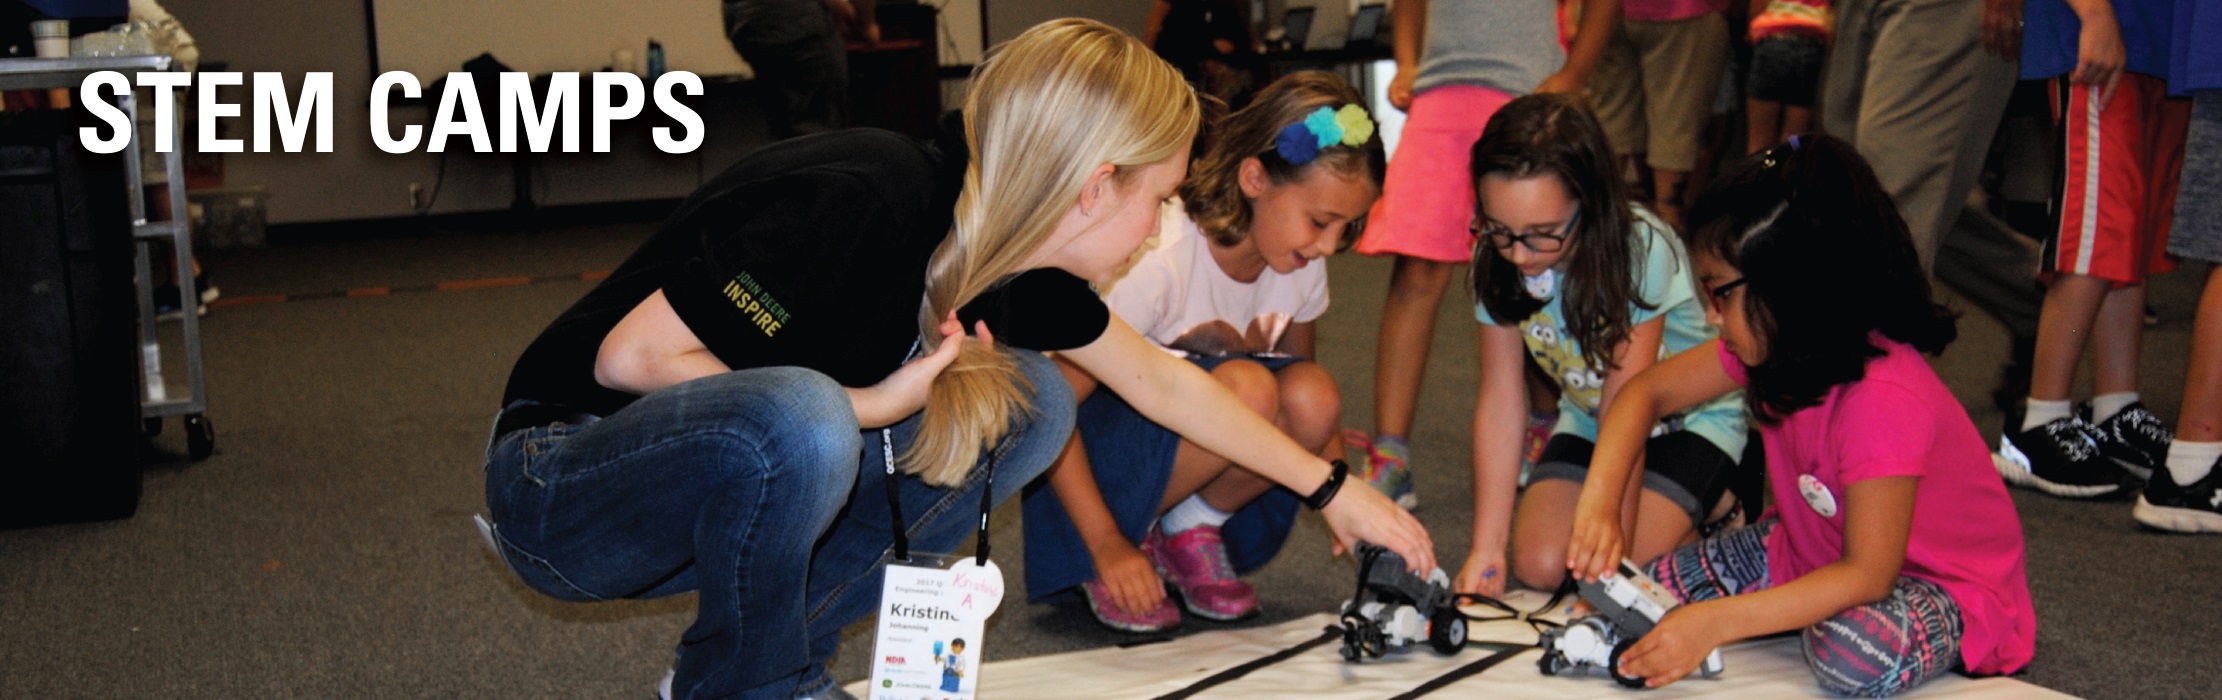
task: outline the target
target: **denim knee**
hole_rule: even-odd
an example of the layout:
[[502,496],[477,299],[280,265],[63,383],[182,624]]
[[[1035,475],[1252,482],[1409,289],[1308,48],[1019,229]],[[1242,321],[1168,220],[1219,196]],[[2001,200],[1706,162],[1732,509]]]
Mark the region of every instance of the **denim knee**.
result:
[[823,373],[797,367],[770,367],[731,372],[732,381],[745,384],[743,404],[736,407],[736,416],[748,426],[741,431],[760,441],[762,449],[776,449],[781,459],[772,468],[851,463],[861,454],[862,444],[854,408],[845,388]]
[[1000,483],[1023,484],[1044,473],[1069,440],[1074,428],[1077,404],[1072,388],[1054,362],[1038,352],[1014,349],[1009,352],[1032,388],[1028,398],[1032,413],[1008,453],[1006,462],[997,468],[1006,470],[995,477]]

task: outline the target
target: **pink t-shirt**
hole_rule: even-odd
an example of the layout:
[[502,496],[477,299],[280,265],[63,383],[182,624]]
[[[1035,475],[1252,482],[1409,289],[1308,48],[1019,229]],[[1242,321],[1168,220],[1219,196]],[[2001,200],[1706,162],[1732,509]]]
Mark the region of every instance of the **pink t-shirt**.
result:
[[[1958,402],[1914,348],[1876,334],[1869,339],[1888,353],[1869,362],[1863,379],[1833,388],[1818,405],[1796,412],[1774,427],[1758,423],[1764,442],[1770,484],[1780,521],[1767,540],[1771,580],[1778,586],[1842,558],[1844,551],[1843,499],[1848,484],[1867,479],[1898,476],[1920,477],[1902,574],[1939,584],[1961,608],[1964,633],[1960,652],[1966,669],[1977,674],[2007,674],[2023,668],[2033,657],[2036,621],[2027,585],[2022,531],[2015,507],[1991,465],[1985,444]],[[1740,384],[1748,382],[1745,365],[1723,345],[1719,358],[1729,375]]]

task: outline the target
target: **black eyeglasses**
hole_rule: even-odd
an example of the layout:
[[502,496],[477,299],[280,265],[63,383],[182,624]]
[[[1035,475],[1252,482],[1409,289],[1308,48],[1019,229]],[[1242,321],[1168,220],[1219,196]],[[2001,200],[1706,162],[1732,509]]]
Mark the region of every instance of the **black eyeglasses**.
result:
[[1556,232],[1539,232],[1515,235],[1509,228],[1494,222],[1486,222],[1477,212],[1469,227],[1470,234],[1495,249],[1508,250],[1515,244],[1521,244],[1538,253],[1548,253],[1560,251],[1579,223],[1581,211],[1579,207]]
[[1734,280],[1708,289],[1707,294],[1713,310],[1717,312],[1722,309],[1727,296],[1734,290],[1748,283],[1748,278],[1741,277]]

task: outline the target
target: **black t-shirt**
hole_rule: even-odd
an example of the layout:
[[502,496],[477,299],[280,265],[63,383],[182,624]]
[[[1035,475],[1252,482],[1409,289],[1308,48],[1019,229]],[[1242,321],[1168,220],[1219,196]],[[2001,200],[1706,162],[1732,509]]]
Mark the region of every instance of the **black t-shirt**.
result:
[[[949,232],[968,157],[959,119],[953,111],[943,119],[941,137],[927,142],[879,130],[859,129],[792,139],[758,150],[707,183],[607,279],[555,320],[524,352],[509,378],[502,403],[527,399],[599,415],[612,414],[639,396],[601,386],[593,379],[596,356],[603,341],[619,320],[660,288],[683,323],[729,368],[800,366],[823,372],[847,387],[872,386],[901,365],[918,337],[917,321],[929,257]],[[959,310],[966,326],[984,319],[1000,344],[1042,351],[1076,348],[1098,339],[1108,322],[1108,311],[1086,282],[1060,270],[1040,269],[1018,275]]]

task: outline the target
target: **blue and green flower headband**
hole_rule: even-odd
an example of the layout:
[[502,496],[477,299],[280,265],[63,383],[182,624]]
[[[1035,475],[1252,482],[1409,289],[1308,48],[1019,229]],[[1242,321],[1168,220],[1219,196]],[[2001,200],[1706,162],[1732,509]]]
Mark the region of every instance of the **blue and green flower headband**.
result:
[[1375,132],[1375,125],[1363,108],[1355,104],[1347,104],[1338,109],[1322,106],[1300,121],[1284,127],[1276,137],[1275,152],[1292,165],[1305,165],[1317,158],[1322,149],[1338,145],[1357,147],[1366,143]]

